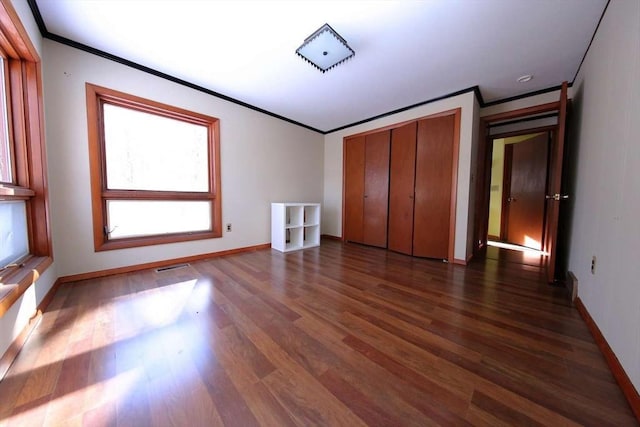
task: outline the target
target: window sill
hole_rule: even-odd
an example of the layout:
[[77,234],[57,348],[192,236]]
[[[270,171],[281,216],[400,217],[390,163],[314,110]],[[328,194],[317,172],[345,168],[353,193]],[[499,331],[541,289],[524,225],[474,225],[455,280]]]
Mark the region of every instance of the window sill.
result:
[[[129,238],[117,239],[104,242],[100,242],[94,246],[96,252],[121,249],[138,247],[189,241],[210,239],[222,237],[222,233],[218,231],[207,231],[201,232],[182,233]],[[217,224],[216,228],[219,230],[221,226]]]
[[53,262],[52,257],[43,257],[33,256],[23,261],[20,266],[6,273],[0,273],[0,317],[2,317],[10,308],[42,274]]

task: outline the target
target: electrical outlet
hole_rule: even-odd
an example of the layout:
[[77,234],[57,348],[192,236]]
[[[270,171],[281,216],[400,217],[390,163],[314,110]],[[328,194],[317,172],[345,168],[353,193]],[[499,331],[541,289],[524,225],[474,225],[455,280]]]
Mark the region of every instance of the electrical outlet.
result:
[[591,267],[591,274],[594,274],[595,276],[596,262],[596,255],[592,256]]
[[226,224],[226,230],[227,232],[231,232],[232,230],[232,225],[233,224],[230,223]]

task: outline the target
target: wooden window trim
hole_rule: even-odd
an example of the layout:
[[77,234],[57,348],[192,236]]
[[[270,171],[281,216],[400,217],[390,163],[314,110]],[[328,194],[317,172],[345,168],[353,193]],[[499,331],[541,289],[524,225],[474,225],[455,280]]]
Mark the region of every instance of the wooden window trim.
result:
[[[87,112],[92,203],[94,251],[102,251],[169,243],[222,237],[220,166],[220,146],[219,119],[205,115],[92,84],[86,82]],[[208,128],[209,142],[209,192],[151,191],[137,190],[111,190],[107,188],[102,106],[105,102],[118,106],[204,126]],[[211,231],[166,234],[109,240],[104,231],[106,220],[106,199],[113,200],[197,200],[210,201],[212,205]]]
[[0,317],[6,313],[10,308],[43,273],[51,265],[53,261],[52,257],[46,256],[29,256],[16,265],[6,268],[0,272],[0,311]]
[[10,2],[2,0],[0,4],[0,49],[5,59],[5,85],[7,92],[7,109],[9,142],[13,166],[13,182],[0,184],[0,200],[24,200],[26,205],[30,255],[19,262],[0,270],[0,317],[4,315],[28,288],[33,285],[36,281],[53,262],[48,205],[48,195],[44,122],[43,117],[41,63],[39,56],[17,14]]

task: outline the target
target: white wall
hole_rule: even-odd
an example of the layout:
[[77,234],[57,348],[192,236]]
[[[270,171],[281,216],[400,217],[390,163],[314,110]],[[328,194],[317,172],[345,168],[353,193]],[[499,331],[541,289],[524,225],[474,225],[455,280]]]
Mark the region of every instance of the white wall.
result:
[[[321,202],[323,193],[323,135],[263,114],[50,40],[44,40],[44,78],[46,125],[49,155],[50,190],[54,248],[59,275],[64,276],[261,244],[270,242],[270,203],[276,201]],[[222,238],[94,253],[89,175],[85,81],[219,118],[221,135],[222,222],[233,224],[233,232],[224,232]]]
[[472,250],[470,245],[472,229],[470,225],[473,218],[473,213],[470,209],[474,204],[469,202],[472,195],[470,190],[472,179],[472,152],[477,142],[478,114],[478,104],[472,91],[464,94],[431,103],[369,122],[325,135],[324,158],[324,192],[322,222],[322,233],[334,236],[342,236],[342,188],[343,166],[343,138],[347,136],[457,108],[461,108],[460,140],[457,197],[455,243],[454,258],[461,260],[465,260]]
[[[640,389],[640,246],[640,115],[640,3],[636,0],[612,0],[608,8],[574,85],[574,115],[573,138],[577,146],[577,172],[570,249],[569,268],[579,279],[579,296],[594,319],[637,389]],[[592,255],[598,256],[594,276],[590,271]]]
[[[10,345],[28,323],[29,319],[34,315],[38,305],[53,285],[57,277],[56,267],[58,263],[53,263],[44,273],[35,284],[28,288],[25,292],[0,319],[0,358],[6,352]],[[17,12],[34,46],[42,58],[42,39],[32,14],[26,1],[21,0],[19,1],[13,1],[13,5]]]

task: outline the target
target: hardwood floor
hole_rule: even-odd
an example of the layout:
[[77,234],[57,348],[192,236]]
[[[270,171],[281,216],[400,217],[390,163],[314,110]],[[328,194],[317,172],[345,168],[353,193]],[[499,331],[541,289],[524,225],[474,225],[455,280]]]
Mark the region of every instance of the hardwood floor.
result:
[[321,247],[288,254],[267,250],[222,257],[159,273],[152,270],[78,282],[61,287],[34,333],[0,385],[0,425],[173,426],[293,426],[328,425],[332,426],[523,425],[564,425],[626,426],[638,424],[579,314],[556,289],[547,286],[538,267],[488,260],[462,267],[410,257],[379,249],[324,240]]

